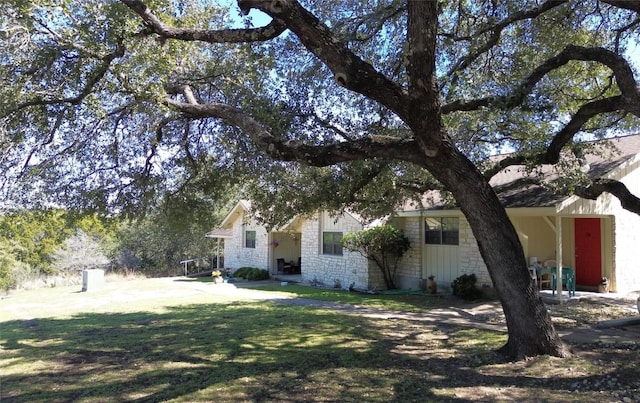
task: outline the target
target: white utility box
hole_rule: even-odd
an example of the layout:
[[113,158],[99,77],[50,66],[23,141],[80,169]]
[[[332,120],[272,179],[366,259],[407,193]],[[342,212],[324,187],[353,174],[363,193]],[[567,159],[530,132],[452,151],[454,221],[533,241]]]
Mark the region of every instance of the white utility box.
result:
[[104,285],[104,270],[100,269],[88,269],[82,271],[82,291],[85,292],[91,290],[102,288]]

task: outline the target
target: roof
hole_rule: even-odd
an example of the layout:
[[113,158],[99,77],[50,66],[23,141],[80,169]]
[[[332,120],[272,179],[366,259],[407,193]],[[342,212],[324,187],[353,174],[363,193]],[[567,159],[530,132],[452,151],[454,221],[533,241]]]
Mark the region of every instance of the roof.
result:
[[[512,166],[502,170],[490,180],[490,184],[495,190],[504,206],[508,208],[525,207],[553,207],[570,196],[555,193],[540,185],[531,183],[528,178],[535,178],[547,183],[552,183],[561,177],[555,165],[545,164],[540,167],[538,174],[529,174],[525,166],[521,165]],[[592,180],[606,176],[626,162],[635,159],[640,152],[640,135],[634,135],[611,139],[604,141],[593,142],[594,150],[585,155],[586,164],[582,164],[583,169],[588,170],[584,174]],[[610,150],[609,146],[615,148]]]
[[[538,207],[553,207],[571,196],[554,193],[538,183],[543,182],[552,183],[560,178],[558,170],[554,165],[546,164],[537,168],[536,173],[532,173],[523,165],[514,165],[504,169],[490,179],[490,184],[494,189],[505,208]],[[591,142],[593,148],[585,157],[586,163],[582,166],[588,170],[585,174],[591,180],[609,176],[618,168],[639,158],[640,150],[640,135],[631,135]],[[422,204],[412,201],[406,202],[401,211],[405,212],[423,210],[444,210],[454,208],[454,205],[443,199],[439,191],[431,191],[422,196]],[[509,156],[505,154],[491,158],[497,160]]]
[[209,233],[205,234],[205,237],[212,238],[232,238],[233,236],[233,229],[217,228],[209,232]]
[[246,200],[239,200],[236,204],[225,217],[220,224],[220,228],[231,228],[231,227],[238,216],[240,216],[246,212],[251,210],[251,205],[250,201]]

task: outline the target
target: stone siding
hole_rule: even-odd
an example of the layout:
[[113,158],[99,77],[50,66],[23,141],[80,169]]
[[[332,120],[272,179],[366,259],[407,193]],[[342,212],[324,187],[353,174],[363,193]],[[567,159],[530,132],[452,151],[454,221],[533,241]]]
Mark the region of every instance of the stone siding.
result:
[[397,287],[403,289],[411,289],[416,290],[420,288],[420,283],[423,277],[422,272],[422,259],[423,241],[421,217],[407,217],[405,218],[397,218],[392,221],[392,225],[402,230],[404,234],[410,241],[410,248],[399,262],[396,278]]
[[[233,223],[233,234],[231,239],[225,240],[224,250],[225,258],[225,268],[234,270],[243,267],[254,267],[267,270],[269,269],[269,259],[268,234],[265,228],[252,219],[247,219],[244,215]],[[255,248],[245,248],[245,231],[252,230],[256,231],[256,243]]]
[[481,255],[475,238],[468,222],[464,217],[460,217],[459,222],[459,237],[460,259],[459,275],[468,274],[475,274],[477,281],[477,286],[481,287],[485,286],[492,287],[492,282],[488,272],[487,268]]
[[[352,283],[359,289],[369,289],[368,267],[367,260],[358,253],[344,250],[342,256],[322,255],[322,243],[321,236],[322,232],[320,214],[306,220],[302,226],[301,252],[302,266],[302,283],[328,287],[338,286],[343,289],[347,289]],[[342,228],[343,234],[360,230],[362,227],[356,220],[344,218],[344,214],[338,221],[338,227]]]

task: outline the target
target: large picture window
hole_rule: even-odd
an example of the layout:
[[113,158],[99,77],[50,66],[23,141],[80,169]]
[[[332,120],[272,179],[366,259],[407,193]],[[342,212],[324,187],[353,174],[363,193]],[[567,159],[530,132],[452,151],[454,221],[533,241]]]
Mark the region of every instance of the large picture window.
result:
[[256,246],[256,231],[246,231],[245,234],[245,247],[248,248],[255,248]]
[[343,255],[342,242],[343,234],[340,232],[323,232],[323,254],[328,255]]
[[459,245],[459,219],[456,217],[431,217],[425,219],[425,244],[444,245]]

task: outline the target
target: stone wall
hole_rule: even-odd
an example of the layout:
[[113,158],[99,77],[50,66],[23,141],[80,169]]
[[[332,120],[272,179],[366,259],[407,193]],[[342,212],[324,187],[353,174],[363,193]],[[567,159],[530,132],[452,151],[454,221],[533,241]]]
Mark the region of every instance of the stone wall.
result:
[[405,254],[399,263],[396,275],[396,284],[399,289],[411,289],[416,290],[420,288],[420,282],[423,277],[422,270],[422,262],[423,238],[422,232],[421,217],[405,217],[395,219],[390,223],[397,228],[403,230],[405,236],[410,240],[411,248]]
[[[320,214],[306,220],[302,226],[301,252],[302,266],[302,279],[303,283],[328,287],[338,286],[343,289],[347,289],[353,282],[357,289],[369,289],[369,284],[367,260],[358,253],[344,250],[342,256],[322,255],[322,245],[321,236],[322,232]],[[343,216],[338,219],[337,226],[341,228],[343,233],[359,231],[362,227],[357,221]]]
[[[268,234],[265,228],[257,223],[254,220],[243,215],[236,220],[233,224],[233,231],[232,238],[225,240],[224,252],[225,254],[225,268],[234,270],[243,267],[254,267],[267,270],[269,269],[269,255]],[[245,230],[256,230],[256,248],[245,248]]]
[[480,253],[477,243],[469,224],[464,217],[460,217],[459,223],[460,229],[459,237],[460,259],[459,275],[468,274],[475,274],[478,281],[476,286],[481,287],[485,286],[492,287],[492,282],[485,264]]

